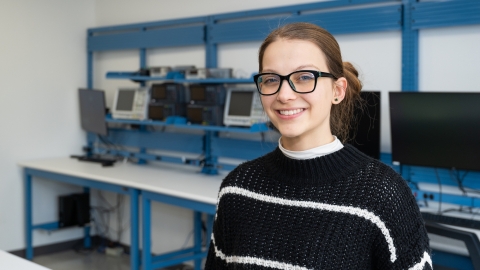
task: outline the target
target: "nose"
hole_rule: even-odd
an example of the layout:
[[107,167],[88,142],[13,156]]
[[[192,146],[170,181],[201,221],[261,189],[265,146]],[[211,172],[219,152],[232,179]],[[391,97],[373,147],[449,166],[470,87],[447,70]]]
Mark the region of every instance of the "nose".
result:
[[286,79],[285,78],[282,82],[281,86],[278,93],[277,94],[277,100],[281,102],[281,103],[285,103],[291,100],[292,100],[296,99],[297,95],[296,94],[293,90],[293,84]]

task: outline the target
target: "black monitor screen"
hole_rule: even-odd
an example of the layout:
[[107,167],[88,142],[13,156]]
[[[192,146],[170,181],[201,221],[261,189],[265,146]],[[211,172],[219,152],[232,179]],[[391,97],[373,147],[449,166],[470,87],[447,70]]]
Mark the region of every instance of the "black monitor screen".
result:
[[83,130],[97,134],[102,135],[107,135],[107,125],[105,119],[106,108],[105,105],[105,98],[104,91],[99,90],[87,89],[79,89],[79,100],[80,114],[81,126]]
[[245,91],[232,91],[230,95],[230,102],[229,106],[228,115],[235,116],[250,116],[251,112],[253,96],[254,94],[253,92]]
[[116,104],[116,110],[123,111],[131,111],[133,107],[134,99],[136,90],[119,90],[118,93]]
[[408,165],[451,168],[470,170],[480,170],[480,93],[424,92],[390,92],[390,110],[392,145],[392,161]]
[[153,84],[151,88],[151,98],[153,99],[157,99],[162,100],[167,98],[166,89],[166,85],[164,84]]
[[187,119],[192,123],[202,123],[204,120],[204,114],[203,116],[204,109],[201,107],[191,107],[187,108]]
[[361,91],[361,96],[363,103],[361,107],[355,109],[354,114],[355,120],[350,130],[349,137],[350,139],[347,143],[351,144],[364,153],[374,158],[379,159],[380,157],[380,132],[381,96],[379,91]]
[[201,85],[191,85],[190,88],[190,99],[194,101],[205,101],[206,97],[206,87]]

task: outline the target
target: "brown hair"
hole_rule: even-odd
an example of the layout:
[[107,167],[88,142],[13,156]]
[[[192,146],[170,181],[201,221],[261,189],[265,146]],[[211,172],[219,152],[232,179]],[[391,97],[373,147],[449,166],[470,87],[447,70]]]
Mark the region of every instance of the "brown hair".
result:
[[263,58],[265,50],[270,44],[279,39],[295,40],[304,40],[309,41],[317,45],[325,55],[327,67],[329,72],[338,78],[345,77],[348,84],[344,100],[338,104],[332,106],[330,120],[330,124],[331,132],[339,138],[344,143],[350,140],[349,135],[350,128],[354,123],[354,118],[353,114],[356,107],[361,105],[360,92],[362,88],[362,84],[358,77],[358,72],[352,64],[348,62],[343,62],[339,46],[335,38],[326,30],[314,24],[308,23],[300,22],[285,25],[272,31],[266,38],[261,45],[259,51],[259,71],[262,72],[263,68]]

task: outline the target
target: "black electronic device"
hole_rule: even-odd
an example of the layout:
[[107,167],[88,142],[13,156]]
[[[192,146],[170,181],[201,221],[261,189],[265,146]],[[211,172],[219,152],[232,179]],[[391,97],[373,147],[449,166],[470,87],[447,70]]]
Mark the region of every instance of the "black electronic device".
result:
[[[83,130],[102,136],[108,136],[108,131],[107,124],[105,118],[106,114],[105,97],[104,91],[100,90],[79,88],[78,92],[79,94],[79,98],[81,126]],[[72,155],[71,157],[83,161],[95,162],[100,163],[104,166],[112,166],[115,162],[116,159],[92,155],[90,148],[85,156]]]
[[93,155],[89,152],[86,153],[88,154],[83,156],[77,155],[71,155],[71,158],[74,158],[80,161],[91,162],[95,163],[99,163],[104,167],[108,167],[113,166],[116,161],[116,159],[115,158],[99,155]]
[[480,229],[480,221],[475,219],[473,219],[470,217],[458,217],[439,214],[427,212],[421,212],[422,216],[425,221],[430,221],[432,222],[445,224],[449,225],[456,226],[473,229],[478,230]]
[[169,66],[157,66],[153,67],[150,67],[148,68],[149,72],[149,76],[154,77],[166,77],[168,73],[169,72],[171,71],[171,67]]
[[230,68],[192,68],[185,71],[185,78],[190,80],[201,79],[215,78],[222,79],[232,78],[232,71],[234,71]]
[[116,91],[113,103],[112,110],[112,118],[117,119],[126,119],[145,120],[147,117],[147,110],[149,98],[149,93],[148,88],[144,87],[136,87],[134,88],[120,88]]
[[181,103],[186,103],[185,94],[185,88],[183,84],[173,83],[160,83],[158,84],[152,84],[150,92],[150,96],[151,102],[160,102]]
[[225,101],[225,87],[220,84],[191,84],[188,91],[189,97],[189,104],[208,105],[224,105]]
[[224,119],[223,121],[225,126],[245,126],[249,127],[257,123],[265,123],[269,120],[265,113],[257,90],[255,85],[245,85],[241,87],[233,87],[227,89],[226,100],[224,114]]
[[105,118],[106,112],[105,99],[105,95],[104,91],[100,90],[90,89],[84,89],[80,88],[82,89],[78,89],[79,99],[80,116],[81,126],[83,130],[96,134],[106,136],[108,132],[107,125]]
[[170,103],[162,103],[158,102],[156,103],[151,103],[149,106],[148,111],[149,119],[154,120],[165,121],[168,117],[177,116],[185,117],[186,115],[186,105],[182,104]]
[[84,226],[90,223],[91,216],[90,215],[90,197],[89,193],[78,193],[58,197],[58,208],[59,224],[59,228],[74,226]]
[[191,104],[187,106],[187,122],[191,124],[211,125],[215,125],[217,126],[222,125],[223,121],[223,106],[210,105],[191,105]]
[[463,169],[480,171],[480,92],[389,92],[392,145],[392,161],[396,164]]
[[359,150],[367,155],[377,159],[380,159],[380,146],[381,130],[380,126],[381,106],[381,92],[377,91],[361,91],[360,95],[363,100],[362,106],[355,108],[354,113],[354,117],[355,119],[350,130],[348,143],[354,146]]
[[206,79],[207,77],[207,69],[205,68],[193,68],[185,71],[185,79],[189,80],[196,79]]
[[208,68],[207,71],[207,78],[223,78],[221,79],[231,78],[233,77],[232,72],[233,74],[233,69],[231,68]]
[[[480,269],[480,241],[477,236],[475,232],[463,230],[445,226],[439,223],[425,219],[425,215],[422,214],[425,220],[425,227],[428,233],[431,234],[438,235],[442,237],[448,238],[463,242],[465,247],[467,248],[467,252],[473,268],[468,267],[471,269]],[[433,269],[459,269],[457,264],[451,260],[447,259],[443,260],[439,260],[437,255],[437,259],[433,261]],[[449,220],[456,224],[444,223],[449,225],[460,226],[464,224],[463,222],[457,223],[458,220]],[[478,225],[476,227],[478,230]]]

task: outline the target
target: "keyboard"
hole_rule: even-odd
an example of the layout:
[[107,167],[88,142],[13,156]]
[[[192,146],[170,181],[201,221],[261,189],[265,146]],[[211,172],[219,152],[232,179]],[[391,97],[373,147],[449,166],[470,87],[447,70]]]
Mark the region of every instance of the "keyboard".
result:
[[93,162],[102,164],[102,166],[113,166],[113,164],[117,161],[114,159],[104,157],[94,156],[72,156],[70,157],[75,158],[81,161]]
[[479,229],[480,231],[480,222],[479,220],[475,220],[464,218],[441,215],[432,213],[422,212],[422,216],[425,221],[429,221],[448,225],[456,226],[473,229]]

